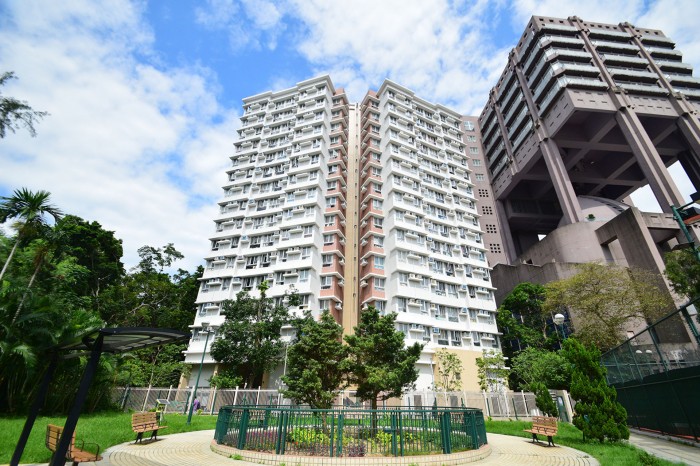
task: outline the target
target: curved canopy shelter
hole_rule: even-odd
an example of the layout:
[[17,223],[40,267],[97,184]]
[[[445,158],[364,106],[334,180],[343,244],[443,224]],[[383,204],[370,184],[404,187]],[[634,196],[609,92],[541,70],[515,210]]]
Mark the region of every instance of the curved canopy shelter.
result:
[[48,388],[59,358],[64,359],[85,355],[89,355],[89,359],[84,371],[73,405],[67,417],[62,436],[50,466],[64,466],[66,461],[65,456],[71,441],[80,414],[102,353],[120,353],[181,340],[188,339],[191,334],[170,329],[133,327],[125,328],[103,328],[89,332],[74,340],[64,342],[53,347],[50,353],[51,360],[30,410],[25,425],[10,463],[11,466],[18,465],[37,415],[44,403]]

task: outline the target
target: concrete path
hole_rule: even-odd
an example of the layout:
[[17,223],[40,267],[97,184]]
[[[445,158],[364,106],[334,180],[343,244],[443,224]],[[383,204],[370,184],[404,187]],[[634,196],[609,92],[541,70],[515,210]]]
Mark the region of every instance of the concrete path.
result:
[[[254,463],[233,460],[212,452],[209,445],[213,438],[213,430],[160,436],[159,440],[136,445],[132,442],[111,447],[105,451],[103,460],[96,463],[80,463],[85,466],[195,466],[199,465],[214,466],[260,466]],[[488,434],[488,440],[493,452],[487,458],[469,464],[494,466],[537,465],[596,466],[600,464],[593,458],[582,452],[563,446],[547,447],[546,443],[534,444],[525,438],[493,434]]]
[[[213,436],[213,430],[162,436],[158,441],[134,445],[132,442],[114,446],[106,450],[102,461],[95,463],[80,463],[85,466],[192,466],[196,465],[219,466],[260,466],[253,463],[232,460],[211,451],[209,446]],[[492,449],[491,456],[472,464],[479,465],[503,465],[507,466],[524,465],[598,465],[598,461],[584,453],[567,447],[559,446],[555,448],[548,447],[544,444],[533,444],[526,438],[492,434],[488,434],[489,443]],[[633,431],[630,436],[629,443],[657,457],[690,466],[700,466],[700,448],[670,440],[664,437],[638,433]],[[48,466],[46,465],[23,465],[27,466]]]
[[648,452],[649,453],[660,458],[674,462],[685,464],[689,466],[700,466],[700,447],[682,443],[672,440],[667,437],[632,431],[629,439],[629,443]]

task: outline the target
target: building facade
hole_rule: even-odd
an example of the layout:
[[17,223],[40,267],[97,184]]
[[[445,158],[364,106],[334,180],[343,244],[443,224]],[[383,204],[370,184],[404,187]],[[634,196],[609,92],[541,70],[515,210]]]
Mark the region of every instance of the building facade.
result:
[[[477,388],[474,361],[486,349],[499,349],[494,297],[469,156],[482,153],[474,118],[468,119],[449,109],[426,101],[387,79],[376,92],[370,91],[361,103],[349,103],[342,89],[335,89],[329,77],[320,77],[299,83],[291,89],[260,94],[243,100],[244,113],[219,207],[198,300],[192,339],[186,353],[186,362],[197,366],[204,356],[203,386],[217,368],[208,353],[212,338],[203,333],[222,325],[221,302],[244,290],[257,296],[257,286],[265,280],[270,286],[266,295],[280,300],[292,289],[302,297],[301,305],[291,310],[299,314],[308,308],[315,316],[327,309],[349,334],[357,323],[360,311],[370,305],[384,312],[398,312],[397,328],[405,334],[407,345],[418,341],[426,345],[420,360],[418,388],[429,388],[434,382],[436,349],[447,348],[463,360],[470,384]],[[267,386],[278,386],[283,367],[268,376]]]
[[684,201],[667,170],[669,166],[679,160],[696,188],[700,185],[700,123],[696,114],[700,108],[700,80],[692,76],[692,68],[683,61],[672,40],[657,30],[636,27],[627,23],[612,25],[589,22],[576,17],[565,18],[533,17],[517,45],[510,54],[508,62],[479,119],[504,251],[508,263],[515,263],[525,251],[558,227],[592,219],[584,215],[580,197],[626,202],[633,190],[649,184],[664,213],[671,213],[670,205],[683,205]]

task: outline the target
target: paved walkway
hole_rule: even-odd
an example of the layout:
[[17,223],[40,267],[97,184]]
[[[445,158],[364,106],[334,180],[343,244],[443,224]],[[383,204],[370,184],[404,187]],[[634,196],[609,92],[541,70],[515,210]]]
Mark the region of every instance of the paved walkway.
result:
[[[102,461],[95,463],[80,463],[86,466],[195,466],[199,465],[214,466],[260,466],[254,463],[233,460],[212,452],[209,445],[213,437],[213,430],[161,436],[158,441],[134,445],[132,442],[114,446],[106,450]],[[485,465],[493,466],[536,465],[598,465],[598,461],[584,453],[567,447],[559,446],[555,448],[548,447],[544,444],[532,444],[527,438],[492,434],[487,434],[492,451],[490,457],[471,463],[478,466]],[[629,443],[660,458],[690,466],[700,466],[700,448],[672,441],[664,437],[644,435],[632,431]],[[24,465],[28,466],[46,466],[44,465]]]
[[660,458],[690,466],[700,466],[700,447],[689,445],[670,440],[666,437],[639,433],[632,431],[630,435],[629,443],[648,452],[649,453]]

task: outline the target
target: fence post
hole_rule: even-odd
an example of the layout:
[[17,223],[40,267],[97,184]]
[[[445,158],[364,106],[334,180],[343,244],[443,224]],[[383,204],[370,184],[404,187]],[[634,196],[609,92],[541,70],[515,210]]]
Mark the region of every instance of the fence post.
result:
[[233,405],[236,405],[238,393],[239,388],[240,387],[236,386],[234,396]]
[[260,397],[260,393],[261,387],[258,387],[256,399],[256,406],[260,405],[259,404]]
[[515,404],[515,400],[514,397],[511,397],[512,402],[514,410],[515,418],[516,416],[516,421],[519,420],[518,415],[517,408]]
[[244,408],[241,418],[238,439],[238,443],[237,447],[239,450],[243,450],[245,446],[247,430],[249,417],[249,408]]
[[440,417],[440,425],[443,447],[443,454],[451,454],[451,432],[450,411],[444,411]]
[[336,456],[338,457],[342,456],[343,452],[343,439],[344,419],[344,415],[341,411],[338,416],[338,429],[337,433],[336,452]]
[[397,447],[397,423],[396,412],[392,411],[390,415],[391,442],[391,450],[392,456],[396,457],[398,452]]
[[485,391],[482,391],[482,395],[484,400],[484,404],[487,415],[487,417],[491,417],[491,414],[487,396]]
[[140,411],[144,412],[146,411],[146,407],[149,396],[150,394],[151,386],[149,383],[149,386],[148,386],[142,407],[142,410]]
[[527,406],[527,403],[525,395],[523,390],[521,390],[521,395],[523,400],[523,404],[525,412],[524,416],[527,417],[529,416],[529,410]]
[[214,385],[213,392],[210,397],[211,397],[210,406],[210,415],[213,415],[214,407],[216,400],[217,394],[218,394],[216,385],[215,387]]

